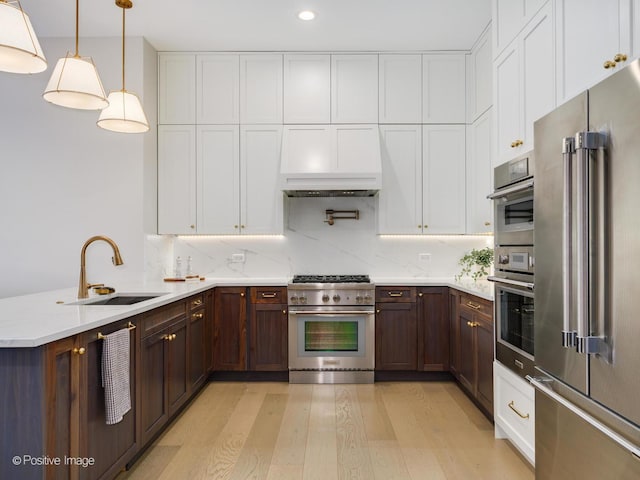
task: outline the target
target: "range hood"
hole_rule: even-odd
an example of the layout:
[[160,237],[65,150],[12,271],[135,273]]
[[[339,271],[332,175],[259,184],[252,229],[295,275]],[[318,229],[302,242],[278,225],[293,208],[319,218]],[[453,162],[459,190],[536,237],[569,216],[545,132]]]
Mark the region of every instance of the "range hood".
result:
[[290,197],[364,196],[374,196],[381,187],[381,160],[379,131],[377,125],[286,125],[283,129],[281,168],[281,189]]

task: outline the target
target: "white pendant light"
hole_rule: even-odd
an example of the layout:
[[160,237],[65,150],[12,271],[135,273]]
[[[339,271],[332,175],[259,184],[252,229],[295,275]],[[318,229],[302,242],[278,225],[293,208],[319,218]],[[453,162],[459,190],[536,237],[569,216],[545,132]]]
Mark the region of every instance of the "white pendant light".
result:
[[100,127],[109,130],[122,133],[143,133],[149,130],[149,125],[143,109],[138,97],[134,93],[128,92],[125,88],[125,15],[126,9],[132,8],[134,4],[129,0],[115,0],[116,5],[122,9],[122,89],[119,91],[111,91],[108,97],[109,106],[101,111],[97,124]]
[[91,57],[81,57],[78,52],[78,34],[79,0],[76,0],[76,34],[75,53],[72,57],[68,51],[65,57],[59,59],[43,94],[44,100],[65,107],[77,109],[92,110],[102,109],[108,106],[108,101],[96,68]]
[[0,0],[0,71],[23,74],[39,73],[47,69],[47,63],[28,16],[23,10],[19,1],[11,2]]

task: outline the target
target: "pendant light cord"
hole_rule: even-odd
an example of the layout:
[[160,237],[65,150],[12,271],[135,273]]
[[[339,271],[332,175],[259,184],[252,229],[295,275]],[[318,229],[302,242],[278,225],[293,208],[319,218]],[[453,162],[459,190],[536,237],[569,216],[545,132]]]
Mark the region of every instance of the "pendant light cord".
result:
[[79,0],[76,0],[76,19],[75,32],[76,36],[75,43],[75,57],[79,59]]
[[125,89],[125,16],[126,8],[123,7],[122,10],[122,90],[124,93]]

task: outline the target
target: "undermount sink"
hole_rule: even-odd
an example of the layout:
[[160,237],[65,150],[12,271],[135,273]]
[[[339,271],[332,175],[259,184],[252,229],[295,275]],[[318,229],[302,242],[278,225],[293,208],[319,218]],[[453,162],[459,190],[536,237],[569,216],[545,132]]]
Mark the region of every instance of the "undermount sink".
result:
[[115,293],[117,294],[110,295],[106,298],[93,298],[79,301],[67,304],[68,305],[87,305],[92,306],[97,305],[131,305],[155,298],[167,294],[165,293],[155,293],[151,294],[147,293]]

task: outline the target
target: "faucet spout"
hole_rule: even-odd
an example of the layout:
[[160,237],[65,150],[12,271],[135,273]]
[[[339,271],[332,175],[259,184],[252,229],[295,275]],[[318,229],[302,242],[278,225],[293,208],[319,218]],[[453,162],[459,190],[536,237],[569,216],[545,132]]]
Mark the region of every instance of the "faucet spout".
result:
[[80,272],[78,295],[78,299],[88,298],[88,284],[86,278],[86,251],[88,246],[92,243],[99,240],[104,241],[112,247],[114,255],[112,259],[113,264],[117,266],[122,265],[123,261],[117,245],[113,240],[106,236],[98,235],[99,236],[94,236],[88,239],[84,244],[81,251]]

